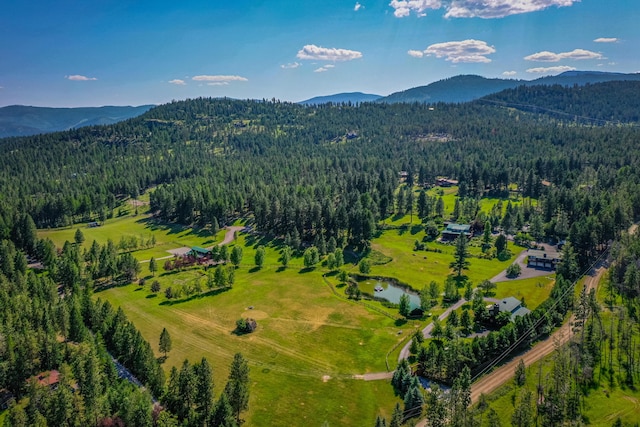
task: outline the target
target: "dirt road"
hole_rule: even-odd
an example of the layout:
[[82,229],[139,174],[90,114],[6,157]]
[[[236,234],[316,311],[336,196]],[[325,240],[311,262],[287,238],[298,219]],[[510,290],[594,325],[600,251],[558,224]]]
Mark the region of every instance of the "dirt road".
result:
[[[530,365],[553,352],[557,345],[565,344],[570,338],[572,333],[573,316],[572,318],[545,340],[539,343],[529,350],[522,354],[516,357],[508,363],[501,366],[492,372],[486,375],[472,385],[472,391],[471,395],[473,404],[477,401],[481,393],[488,394],[513,377],[516,366],[522,358],[526,366]],[[596,288],[602,276],[606,270],[605,266],[599,265],[595,268],[591,270],[585,282],[588,291],[593,288]]]

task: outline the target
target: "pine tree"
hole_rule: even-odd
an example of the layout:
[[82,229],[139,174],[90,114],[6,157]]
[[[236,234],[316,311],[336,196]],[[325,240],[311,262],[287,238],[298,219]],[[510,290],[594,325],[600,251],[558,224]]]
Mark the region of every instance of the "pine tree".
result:
[[224,392],[227,396],[236,418],[236,422],[240,423],[240,413],[248,408],[249,392],[249,370],[248,363],[240,353],[236,353],[232,362],[228,379]]
[[156,261],[154,257],[152,257],[149,262],[149,270],[155,278],[155,274],[157,270],[157,265]]
[[75,233],[74,236],[74,240],[77,245],[81,245],[85,240],[85,238],[80,228],[77,228]]
[[455,244],[454,261],[450,265],[451,268],[453,268],[457,275],[457,277],[461,277],[463,271],[469,268],[470,263],[468,260],[469,253],[467,248],[468,244],[468,240],[465,234],[462,232],[456,240]]
[[403,423],[403,412],[401,408],[399,403],[397,403],[393,411],[391,419],[389,425],[389,427],[401,427]]
[[[196,371],[197,384],[196,389],[196,406],[201,418],[203,421],[208,420],[213,412],[213,390],[214,386],[212,369],[209,363],[205,357],[203,357],[200,363],[196,367],[195,371]],[[205,425],[204,421],[202,424]]]
[[171,352],[172,347],[172,343],[170,335],[166,328],[163,328],[163,329],[160,336],[159,344],[159,348],[160,352],[164,353],[164,356],[166,360],[167,354],[170,350]]
[[223,393],[216,404],[215,409],[212,415],[210,425],[214,427],[237,427],[238,425],[233,413],[233,409],[226,394],[227,393]]

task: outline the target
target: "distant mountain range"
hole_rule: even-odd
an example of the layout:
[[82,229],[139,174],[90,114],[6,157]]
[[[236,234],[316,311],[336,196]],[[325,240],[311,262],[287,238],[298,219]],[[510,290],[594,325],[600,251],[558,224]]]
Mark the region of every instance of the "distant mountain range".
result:
[[613,81],[634,80],[640,80],[640,74],[629,74],[592,71],[568,71],[556,76],[549,76],[531,80],[526,80],[487,78],[475,75],[461,75],[445,79],[423,86],[413,88],[391,94],[387,96],[369,95],[358,92],[350,93],[341,93],[333,95],[316,97],[299,103],[310,105],[330,102],[335,103],[383,102],[392,103],[403,102],[436,103],[440,102],[451,103],[469,102],[507,89],[511,89],[521,86],[550,85],[559,84],[565,86],[581,85]]
[[[475,75],[461,75],[438,81],[425,86],[416,87],[385,96],[355,92],[313,97],[298,104],[314,105],[325,103],[341,103],[384,102],[389,103],[408,102],[431,103],[457,103],[473,101],[509,89],[514,89],[521,86],[552,85],[572,86],[617,81],[640,81],[640,73],[630,74],[589,71],[569,71],[559,75],[530,80],[487,78]],[[151,109],[154,105],[145,105],[136,107],[126,106],[115,106],[72,108],[56,108],[21,106],[0,107],[0,138],[14,136],[24,136],[73,129],[85,126],[111,124],[141,115]]]
[[59,131],[94,125],[104,125],[111,124],[141,115],[153,107],[153,105],[146,105],[134,107],[128,106],[114,106],[71,108],[56,108],[23,106],[15,105],[0,108],[0,138],[14,136],[25,136],[43,133]]
[[372,102],[382,98],[382,96],[373,94],[367,94],[359,92],[353,92],[349,93],[341,93],[332,95],[324,96],[318,96],[304,101],[300,101],[299,104],[308,105],[314,105],[326,103],[345,103],[352,102],[350,103]]

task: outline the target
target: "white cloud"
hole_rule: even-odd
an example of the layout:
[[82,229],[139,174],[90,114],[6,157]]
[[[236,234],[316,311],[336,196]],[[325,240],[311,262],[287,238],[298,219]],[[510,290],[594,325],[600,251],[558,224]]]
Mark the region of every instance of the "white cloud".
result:
[[335,67],[335,65],[329,64],[328,64],[314,70],[314,72],[319,73],[325,72]]
[[175,79],[168,81],[168,83],[176,85],[186,85],[186,82],[184,80],[178,79]]
[[347,61],[362,58],[362,52],[352,50],[335,48],[326,48],[313,45],[305,45],[297,54],[297,58],[305,60],[341,61]]
[[248,81],[247,78],[235,75],[199,75],[191,78],[195,81],[207,82],[208,85],[225,85],[231,82],[236,81]]
[[282,64],[280,67],[283,69],[294,69],[299,67],[303,64],[297,62],[293,62],[293,63]]
[[430,9],[434,10],[442,8],[442,1],[438,0],[392,0],[389,4],[394,10],[394,15],[399,18],[409,16],[412,11],[419,16],[426,16],[425,10]]
[[558,62],[564,59],[580,60],[595,59],[603,59],[602,54],[582,49],[574,49],[573,51],[569,52],[556,53],[547,51],[538,52],[523,58],[526,60],[540,62]]
[[544,67],[532,68],[525,70],[529,73],[540,74],[557,74],[568,71],[573,71],[577,69],[575,67],[565,66],[555,66],[551,67]]
[[437,10],[444,8],[446,18],[471,18],[476,17],[488,19],[493,18],[500,18],[512,15],[533,12],[543,10],[552,6],[561,7],[571,6],[575,3],[580,2],[580,0],[392,0],[388,5],[394,9],[394,15],[399,18],[409,16],[412,12],[419,16],[424,16],[427,9]]
[[429,46],[423,51],[409,50],[408,55],[415,57],[430,56],[432,55],[438,58],[442,58],[453,63],[487,63],[492,61],[486,56],[497,52],[493,46],[489,46],[486,42],[477,40],[470,39],[462,41],[455,41],[433,44]]
[[94,77],[89,77],[81,75],[69,75],[64,77],[67,79],[73,81],[94,81],[98,79]]
[[610,38],[600,37],[602,38],[597,38],[593,40],[594,42],[599,43],[615,43],[619,42],[619,39],[617,38]]
[[517,74],[517,72],[515,71],[506,71],[502,73],[502,75],[507,76],[513,76]]
[[364,8],[364,6],[358,2],[357,1],[354,7],[354,11],[358,11],[363,8]]

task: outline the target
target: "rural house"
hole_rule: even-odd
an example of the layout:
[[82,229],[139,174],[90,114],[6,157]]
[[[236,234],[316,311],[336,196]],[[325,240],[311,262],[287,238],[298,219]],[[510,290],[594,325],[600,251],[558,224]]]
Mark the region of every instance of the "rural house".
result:
[[539,250],[528,250],[528,267],[539,268],[554,270],[556,266],[562,259],[561,254],[557,252],[547,252]]
[[460,234],[464,233],[467,237],[471,237],[472,235],[469,224],[448,223],[442,233],[442,240],[445,241],[453,240],[457,239]]
[[511,320],[513,321],[515,317],[527,315],[531,311],[523,306],[521,301],[513,297],[507,297],[496,303],[489,308],[489,312],[494,318],[498,316],[501,312],[507,312],[511,314]]

